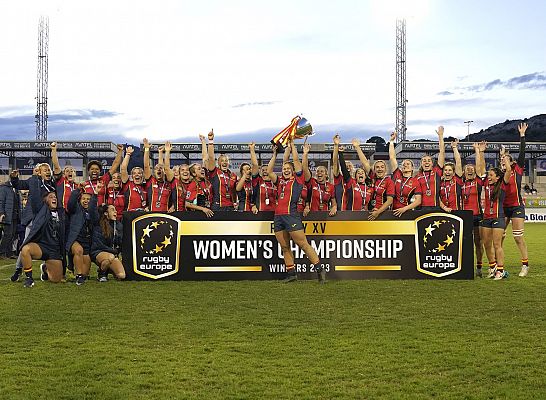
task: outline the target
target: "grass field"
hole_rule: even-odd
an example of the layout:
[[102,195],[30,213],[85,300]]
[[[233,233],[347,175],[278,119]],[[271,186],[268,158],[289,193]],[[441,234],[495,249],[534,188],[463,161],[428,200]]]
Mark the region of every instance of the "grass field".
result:
[[531,265],[529,278],[519,278],[519,256],[510,235],[506,244],[508,280],[444,281],[337,281],[322,285],[307,281],[286,285],[276,282],[111,282],[100,284],[93,280],[81,287],[71,284],[55,285],[39,282],[30,290],[9,282],[13,262],[0,265],[0,398],[5,399],[330,399],[382,398],[387,399],[546,399],[546,251],[546,224],[526,224],[526,233]]

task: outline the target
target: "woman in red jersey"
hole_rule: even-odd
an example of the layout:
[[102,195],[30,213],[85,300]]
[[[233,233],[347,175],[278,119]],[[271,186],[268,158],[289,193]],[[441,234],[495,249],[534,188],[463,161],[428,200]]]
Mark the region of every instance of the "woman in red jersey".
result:
[[461,158],[458,149],[458,139],[457,139],[450,144],[454,154],[455,163],[449,162],[445,163],[442,169],[442,176],[440,184],[440,208],[449,214],[454,210],[459,210],[461,206],[462,169]]
[[[206,178],[205,169],[199,164],[195,163],[190,166],[189,171],[192,178],[191,182],[187,185],[186,203],[185,205],[187,210],[197,211],[201,211],[210,218],[215,214],[211,209],[212,199],[212,188],[210,183]],[[207,151],[207,145],[204,135],[199,135],[202,146],[202,156],[203,160],[207,160],[208,156]]]
[[356,168],[354,179],[350,174],[349,170],[345,162],[343,148],[338,145],[338,154],[344,183],[345,195],[345,209],[348,211],[368,211],[370,203],[373,197],[374,191],[373,181],[366,176],[366,171],[362,168]]
[[[310,212],[309,206],[308,191],[307,182],[306,180],[300,195],[297,202],[297,211],[305,217]],[[283,157],[283,164],[289,162],[291,154],[291,147],[287,146],[284,152]]]
[[511,168],[509,160],[504,158],[504,172],[498,168],[492,168],[488,171],[488,175],[485,187],[484,213],[484,217],[481,223],[481,235],[489,263],[489,277],[498,280],[509,277],[504,270],[504,253],[502,243],[502,239],[505,227],[505,220],[504,211],[502,206],[509,180],[510,180]]
[[444,130],[444,126],[439,126],[436,132],[439,139],[439,153],[437,163],[435,165],[432,158],[430,155],[426,155],[421,158],[421,164],[416,177],[420,185],[422,197],[421,210],[427,210],[434,211],[438,210],[440,203],[439,195],[440,193],[440,180],[445,159]]
[[277,191],[275,186],[271,181],[267,172],[267,165],[259,166],[255,151],[255,143],[253,142],[249,144],[249,148],[251,159],[251,164],[252,184],[253,190],[252,211],[255,215],[260,211],[273,211],[275,210],[277,198],[276,199]]
[[529,268],[528,259],[528,251],[524,236],[525,208],[521,193],[521,183],[525,165],[525,134],[528,127],[527,123],[519,123],[518,128],[520,139],[519,153],[517,162],[513,160],[511,156],[503,151],[500,155],[508,159],[511,167],[511,173],[503,205],[507,227],[512,221],[512,234],[521,256],[521,270],[518,276],[523,277],[528,275]]
[[[173,188],[174,174],[170,168],[170,165],[167,167],[163,155],[164,151],[168,163],[170,164],[170,142],[169,145],[169,151],[165,151],[165,146],[160,146],[158,150],[159,152],[158,162],[153,168],[153,176],[151,173],[147,174],[146,165],[151,165],[150,160],[150,151],[151,145],[146,138],[143,140],[144,152],[144,159],[146,186],[148,207],[150,211],[162,212],[166,212],[170,209],[171,195]],[[148,171],[152,171],[149,167]]]
[[238,178],[229,168],[230,162],[228,155],[223,154],[218,157],[218,166],[216,166],[216,161],[214,151],[214,134],[212,129],[208,134],[208,139],[209,141],[207,150],[208,154],[207,166],[209,179],[212,185],[213,197],[212,211],[234,211],[234,207],[236,196],[235,188]]
[[238,198],[238,211],[243,212],[248,212],[252,211],[252,179],[251,166],[249,163],[243,162],[240,167],[240,177],[236,185],[236,191]]
[[463,172],[463,184],[461,188],[461,210],[472,210],[473,218],[473,234],[476,259],[476,277],[482,277],[482,272],[483,246],[480,235],[480,224],[483,217],[483,212],[481,202],[482,189],[484,185],[484,179],[481,177],[485,175],[485,161],[484,154],[486,146],[486,142],[482,142],[473,144],[475,152],[475,165],[469,164],[465,164]]
[[417,179],[413,175],[413,171],[414,165],[412,160],[408,159],[403,160],[400,167],[398,167],[394,143],[396,136],[396,132],[392,132],[389,143],[389,160],[392,173],[391,179],[394,181],[394,187],[393,214],[396,216],[400,216],[408,210],[412,210],[420,206],[422,197]]
[[112,179],[106,191],[105,201],[107,205],[113,205],[116,210],[116,217],[118,221],[121,221],[123,211],[125,207],[125,197],[122,188],[122,182],[121,173],[116,172],[112,174]]
[[308,167],[308,154],[311,146],[306,142],[303,147],[303,153],[302,162],[306,184],[309,194],[309,202],[308,211],[328,211],[329,216],[334,216],[337,212],[337,205],[335,195],[335,190],[334,185],[328,182],[328,170],[323,166],[317,166],[315,177],[312,177]]
[[[131,169],[130,178],[128,171],[129,162],[134,150],[132,146],[128,146],[125,152],[125,156],[121,165],[121,175],[123,187],[122,189],[125,197],[125,211],[146,210],[148,205],[147,200],[147,195],[144,183],[144,169],[138,166]],[[149,161],[147,166],[146,164],[146,160],[143,165],[149,169]],[[145,152],[150,150],[145,149]],[[147,157],[145,156],[145,161]]]
[[297,205],[298,199],[305,184],[303,168],[299,160],[296,148],[292,140],[289,144],[294,162],[284,162],[282,168],[282,173],[279,178],[273,171],[277,155],[277,148],[273,147],[273,155],[268,165],[267,171],[270,178],[277,188],[277,205],[275,209],[274,226],[275,235],[281,247],[286,267],[287,275],[283,282],[288,282],[295,281],[297,277],[295,266],[294,256],[290,247],[290,240],[293,240],[304,252],[316,269],[320,283],[325,282],[326,271],[323,267],[319,265],[319,258],[315,250],[308,242],[305,234],[301,215],[297,209]]

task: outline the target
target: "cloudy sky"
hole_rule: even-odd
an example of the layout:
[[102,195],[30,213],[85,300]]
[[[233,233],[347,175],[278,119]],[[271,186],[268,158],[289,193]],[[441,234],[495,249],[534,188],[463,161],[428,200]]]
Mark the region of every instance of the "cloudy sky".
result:
[[[57,0],[23,1],[5,3],[0,13],[0,89],[0,138],[9,140],[32,139],[35,135],[34,125],[37,61],[37,30],[40,15],[48,15],[50,26],[49,61],[49,138],[75,140],[79,138],[137,143],[144,135],[153,140],[195,141],[196,136],[214,127],[219,142],[267,141],[297,114],[305,114],[317,132],[316,142],[328,140],[337,130],[344,138],[388,135],[395,122],[395,17],[396,1],[337,0],[289,1],[163,1]],[[445,125],[447,134],[462,137],[466,134],[465,120],[472,120],[471,133],[507,119],[526,118],[546,111],[546,1],[406,0],[407,52],[408,138],[431,136],[437,124]]]

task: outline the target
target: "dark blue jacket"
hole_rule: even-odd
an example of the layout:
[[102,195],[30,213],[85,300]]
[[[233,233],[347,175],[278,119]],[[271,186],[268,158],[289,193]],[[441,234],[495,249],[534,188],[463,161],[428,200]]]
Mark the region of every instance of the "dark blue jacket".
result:
[[[79,199],[81,191],[80,189],[76,189],[72,191],[72,192],[67,205],[67,209],[69,216],[70,220],[70,224],[68,230],[66,242],[66,250],[69,251],[72,245],[76,240],[86,221],[86,213],[84,209],[79,202]],[[96,207],[97,200],[97,196],[93,195],[91,198],[89,207],[91,208],[94,203],[94,207]]]
[[109,238],[105,236],[99,223],[100,219],[100,215],[98,214],[96,202],[95,203],[91,203],[89,208],[91,217],[93,224],[92,242],[91,247],[90,254],[95,257],[99,252],[107,252],[116,255],[120,252],[123,234],[123,224],[119,221],[109,221],[115,233]]
[[[27,205],[31,206],[34,217],[32,220],[32,226],[28,235],[22,245],[32,242],[39,242],[40,238],[40,234],[43,226],[48,222],[51,217],[51,212],[46,203],[45,204],[42,197],[41,180],[39,179],[29,179],[28,181],[29,199]],[[60,235],[60,246],[62,252],[65,246],[64,242],[66,226],[66,216],[62,207],[57,209],[60,221],[61,230]]]
[[[18,191],[14,187],[10,181],[0,185],[0,215],[5,214],[4,223],[9,224],[18,224],[20,219],[20,199]],[[13,220],[15,217],[15,221]]]
[[[18,178],[12,178],[11,181],[12,185],[18,190],[30,190],[30,186],[36,182],[38,182],[38,191],[34,195],[42,203],[42,196],[47,192],[56,191],[55,181],[43,181],[38,175],[33,175],[26,180],[22,180]],[[34,217],[34,213],[33,208],[30,203],[30,192],[29,195],[29,200],[26,205],[22,212],[21,219],[21,224],[26,226],[32,221]]]

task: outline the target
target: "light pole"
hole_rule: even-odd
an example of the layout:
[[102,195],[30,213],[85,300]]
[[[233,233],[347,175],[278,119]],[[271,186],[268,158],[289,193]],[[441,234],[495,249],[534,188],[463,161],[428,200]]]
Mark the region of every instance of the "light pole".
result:
[[473,120],[469,120],[464,122],[466,125],[467,123],[467,141],[469,141],[469,134],[470,124],[474,122]]

